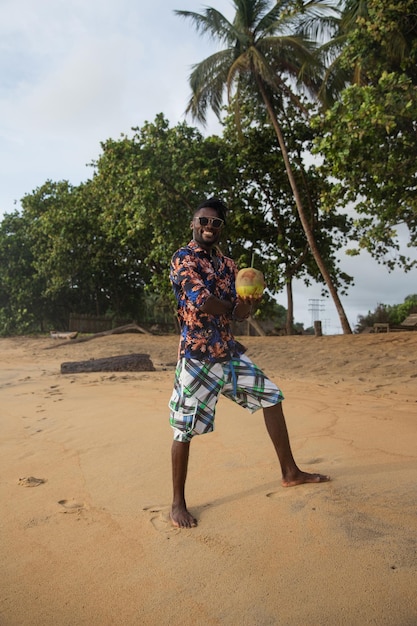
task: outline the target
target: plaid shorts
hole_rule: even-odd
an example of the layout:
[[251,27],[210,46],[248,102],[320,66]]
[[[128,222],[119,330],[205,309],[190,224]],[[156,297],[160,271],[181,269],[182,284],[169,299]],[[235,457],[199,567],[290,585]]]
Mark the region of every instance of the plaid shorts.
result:
[[194,435],[204,434],[213,431],[216,406],[220,393],[253,413],[258,409],[275,405],[284,399],[282,392],[247,356],[243,355],[230,361],[217,363],[205,362],[193,359],[180,359],[176,367],[174,387],[169,403],[170,411],[170,423],[174,431],[174,441],[189,442]]

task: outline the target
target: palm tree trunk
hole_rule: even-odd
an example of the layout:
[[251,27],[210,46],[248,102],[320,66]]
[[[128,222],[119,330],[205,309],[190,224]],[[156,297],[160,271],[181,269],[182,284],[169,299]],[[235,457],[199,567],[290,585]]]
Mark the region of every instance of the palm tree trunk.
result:
[[258,86],[272,124],[277,136],[284,161],[287,174],[293,193],[297,208],[298,214],[312,254],[332,297],[336,307],[344,334],[351,334],[352,332],[350,325],[339,297],[329,272],[320,253],[313,233],[303,207],[301,198],[290,162],[288,153],[283,135],[272,105],[261,80],[257,77]]

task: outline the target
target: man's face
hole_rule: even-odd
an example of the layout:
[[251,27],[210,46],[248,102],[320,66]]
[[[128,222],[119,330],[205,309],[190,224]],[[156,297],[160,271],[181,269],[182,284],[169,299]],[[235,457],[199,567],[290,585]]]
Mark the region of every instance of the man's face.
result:
[[220,219],[216,210],[210,207],[205,207],[196,212],[191,223],[191,228],[193,232],[193,238],[199,245],[207,250],[209,250],[219,241],[224,222]]

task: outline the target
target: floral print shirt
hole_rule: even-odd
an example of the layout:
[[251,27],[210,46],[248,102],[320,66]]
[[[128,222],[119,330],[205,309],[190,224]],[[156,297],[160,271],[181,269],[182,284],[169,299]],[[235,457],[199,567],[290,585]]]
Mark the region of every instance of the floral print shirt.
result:
[[179,249],[172,257],[170,271],[170,279],[178,305],[178,316],[181,328],[181,335],[179,349],[179,358],[193,358],[202,361],[218,362],[230,360],[241,355],[246,350],[240,343],[236,341],[232,333],[229,315],[214,315],[202,312],[201,307],[211,295],[223,300],[236,301],[235,279],[237,268],[233,260],[225,256],[217,249],[213,249],[211,254],[193,240],[188,245]]

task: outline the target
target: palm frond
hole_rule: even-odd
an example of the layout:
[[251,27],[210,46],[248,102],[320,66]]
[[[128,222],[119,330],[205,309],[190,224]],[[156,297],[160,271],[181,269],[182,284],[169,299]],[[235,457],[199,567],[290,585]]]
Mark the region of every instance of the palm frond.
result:
[[356,25],[357,21],[359,17],[366,17],[368,14],[368,4],[367,0],[345,0],[345,5],[342,11],[340,26],[341,26],[341,31],[346,33],[352,30]]
[[243,74],[249,71],[250,67],[249,66],[247,55],[241,55],[236,58],[229,68],[226,84],[228,100],[230,102],[232,98],[232,92],[233,86],[239,82],[239,77]]
[[221,42],[223,41],[228,42],[234,30],[233,25],[229,22],[225,16],[215,9],[208,7],[203,14],[184,10],[175,10],[174,13],[181,17],[190,19],[193,23],[196,31],[204,35],[207,35],[214,40]]
[[[174,11],[178,16],[191,20],[197,31],[224,45],[224,50],[216,53],[194,66],[190,78],[192,94],[186,110],[196,119],[204,123],[208,107],[212,108],[216,115],[220,116],[225,93],[230,98],[243,75],[251,72],[272,90],[287,92],[291,84],[293,90],[303,83],[312,95],[319,91],[322,78],[326,76],[323,61],[327,59],[333,60],[336,49],[317,48],[316,35],[329,29],[338,30],[337,11],[333,0],[306,0],[296,7],[293,0],[231,0],[236,11],[232,22],[214,8],[206,7],[201,14],[191,11]],[[327,76],[332,76],[335,86],[337,82],[333,72]]]
[[329,108],[338,98],[342,90],[348,85],[351,80],[351,76],[344,70],[340,68],[337,57],[331,63],[327,65],[324,74],[322,78],[322,82],[317,93],[318,98],[325,108]]
[[261,51],[275,72],[283,73],[287,73],[292,76],[296,76],[299,72],[302,66],[308,63],[315,64],[316,62],[310,42],[297,35],[288,35],[290,36],[270,37],[265,37],[262,41],[258,42],[257,48]]
[[258,40],[264,36],[276,35],[278,33],[284,33],[285,23],[290,13],[289,9],[291,5],[290,1],[278,2],[260,19],[254,31],[256,39]]
[[189,79],[192,95],[187,106],[186,113],[190,113],[193,118],[204,124],[206,120],[207,109],[210,107],[219,118],[220,116],[229,69],[233,61],[234,51],[229,49],[215,53],[194,66]]
[[255,27],[265,13],[267,13],[270,9],[271,0],[235,0],[233,4],[235,5],[236,11],[234,22],[236,28],[253,32]]

